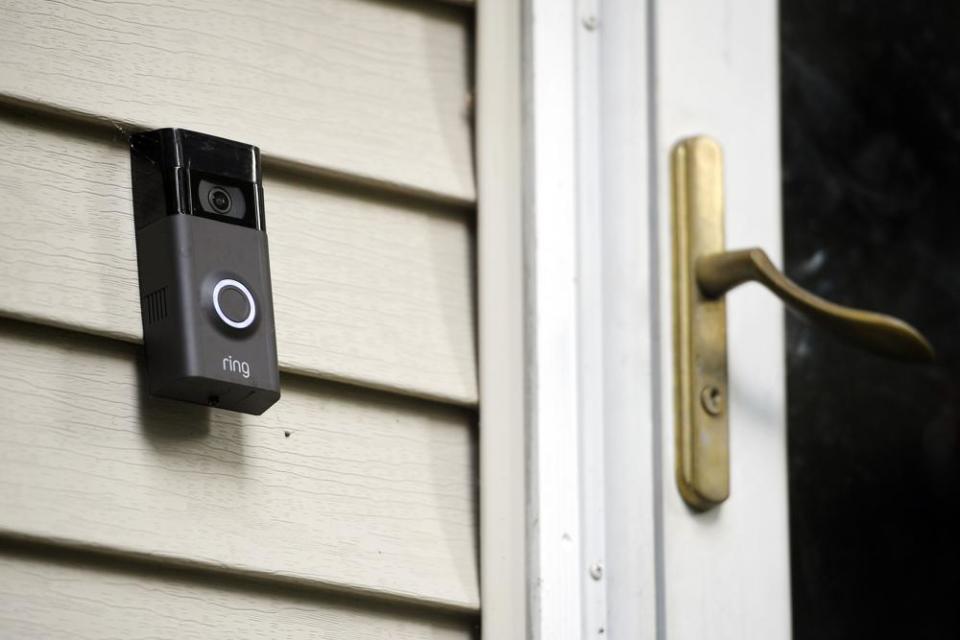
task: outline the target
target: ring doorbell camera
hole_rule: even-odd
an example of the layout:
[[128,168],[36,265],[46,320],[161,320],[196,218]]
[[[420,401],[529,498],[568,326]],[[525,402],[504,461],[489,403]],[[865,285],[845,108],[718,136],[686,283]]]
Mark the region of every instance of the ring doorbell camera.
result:
[[132,181],[142,319],[150,392],[155,395],[260,415],[280,398],[280,392],[259,151],[253,146],[182,129],[169,128],[135,134],[130,137]]

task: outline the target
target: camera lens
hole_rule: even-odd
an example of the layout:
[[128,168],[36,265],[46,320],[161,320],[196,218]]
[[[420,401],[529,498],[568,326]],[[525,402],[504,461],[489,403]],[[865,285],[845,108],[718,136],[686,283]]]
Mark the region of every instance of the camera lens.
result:
[[246,220],[247,208],[247,196],[242,188],[218,181],[216,182],[198,176],[196,178],[196,186],[193,191],[193,212],[225,221],[242,223]]
[[226,214],[230,211],[232,203],[229,195],[226,190],[220,187],[213,187],[208,194],[208,201],[215,211],[222,214]]

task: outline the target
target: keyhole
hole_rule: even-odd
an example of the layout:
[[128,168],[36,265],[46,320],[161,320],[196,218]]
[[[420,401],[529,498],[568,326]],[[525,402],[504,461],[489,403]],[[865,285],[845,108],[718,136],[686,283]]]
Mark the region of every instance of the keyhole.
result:
[[700,395],[701,403],[705,411],[712,416],[717,416],[721,414],[723,410],[723,398],[722,393],[718,387],[710,385],[703,388]]

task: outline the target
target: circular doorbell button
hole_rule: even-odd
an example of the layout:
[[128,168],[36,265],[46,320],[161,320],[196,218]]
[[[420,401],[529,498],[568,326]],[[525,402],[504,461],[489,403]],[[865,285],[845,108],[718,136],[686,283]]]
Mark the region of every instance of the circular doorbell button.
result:
[[245,329],[252,325],[256,317],[256,307],[254,299],[248,288],[239,281],[232,279],[222,279],[214,287],[212,296],[214,309],[219,318],[227,325],[235,329]]

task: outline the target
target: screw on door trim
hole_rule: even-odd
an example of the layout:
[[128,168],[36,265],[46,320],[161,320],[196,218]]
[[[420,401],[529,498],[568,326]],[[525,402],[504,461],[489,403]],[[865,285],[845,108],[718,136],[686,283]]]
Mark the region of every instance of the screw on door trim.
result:
[[603,573],[604,569],[601,563],[597,562],[590,566],[589,571],[590,576],[595,580],[599,580],[603,577]]

